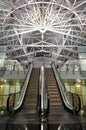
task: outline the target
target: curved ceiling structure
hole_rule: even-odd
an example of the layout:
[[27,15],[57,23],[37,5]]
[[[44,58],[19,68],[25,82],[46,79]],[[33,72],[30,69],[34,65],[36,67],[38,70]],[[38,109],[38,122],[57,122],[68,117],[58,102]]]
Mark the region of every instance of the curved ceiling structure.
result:
[[[28,61],[34,61],[32,62],[41,61],[50,62],[55,61],[61,64],[65,62],[70,59],[78,59],[78,46],[85,46],[86,44],[86,0],[1,0],[0,5],[0,45],[7,46],[7,58],[10,59],[16,59],[19,61],[27,62]],[[50,57],[36,57],[33,55],[37,52],[48,52],[52,54],[52,56]]]

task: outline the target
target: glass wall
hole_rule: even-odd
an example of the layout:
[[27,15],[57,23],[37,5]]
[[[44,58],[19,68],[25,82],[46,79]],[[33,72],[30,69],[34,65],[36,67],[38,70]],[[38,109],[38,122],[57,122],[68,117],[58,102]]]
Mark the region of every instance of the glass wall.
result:
[[18,80],[14,79],[16,80],[8,79],[9,80],[5,79],[0,79],[0,109],[5,108],[7,103],[7,99],[9,95],[9,94],[16,93],[16,102],[17,102],[19,98],[22,85],[23,81],[22,79],[20,80]]
[[63,80],[67,91],[73,93],[77,93],[80,97],[81,101],[81,105],[82,109],[85,108],[86,108],[86,79],[65,79]]

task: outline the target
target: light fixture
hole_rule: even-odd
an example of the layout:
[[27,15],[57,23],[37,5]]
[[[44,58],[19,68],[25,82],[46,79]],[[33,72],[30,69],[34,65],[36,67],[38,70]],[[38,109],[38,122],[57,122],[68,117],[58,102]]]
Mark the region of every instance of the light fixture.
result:
[[76,79],[77,82],[80,83],[81,83],[81,80],[80,79]]

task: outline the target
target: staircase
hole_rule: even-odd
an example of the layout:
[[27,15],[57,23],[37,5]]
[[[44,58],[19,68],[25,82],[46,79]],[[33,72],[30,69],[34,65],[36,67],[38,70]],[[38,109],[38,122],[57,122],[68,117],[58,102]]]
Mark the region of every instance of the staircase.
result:
[[65,112],[64,108],[60,94],[59,89],[58,91],[58,87],[54,76],[53,70],[50,68],[46,68],[45,71],[46,79],[46,83],[49,97],[50,100],[50,104],[49,115],[55,115],[59,114],[63,112]]
[[24,103],[22,108],[21,111],[23,114],[36,114],[37,102],[38,87],[39,73],[39,69],[37,68],[33,68],[31,76],[30,81],[28,85],[27,91],[25,97]]

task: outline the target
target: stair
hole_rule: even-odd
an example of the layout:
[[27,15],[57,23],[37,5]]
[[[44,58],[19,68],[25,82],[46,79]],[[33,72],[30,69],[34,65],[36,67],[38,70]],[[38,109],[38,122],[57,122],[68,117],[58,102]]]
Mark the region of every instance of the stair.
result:
[[45,71],[46,79],[46,83],[49,97],[50,101],[50,104],[49,115],[54,115],[65,112],[61,97],[58,87],[58,86],[55,79],[53,71],[51,68],[46,68]]
[[39,68],[33,68],[31,76],[30,81],[28,85],[28,87],[24,101],[24,102],[21,112],[24,114],[36,114],[37,101],[38,87],[39,73]]

